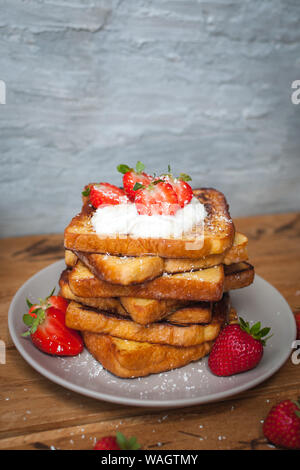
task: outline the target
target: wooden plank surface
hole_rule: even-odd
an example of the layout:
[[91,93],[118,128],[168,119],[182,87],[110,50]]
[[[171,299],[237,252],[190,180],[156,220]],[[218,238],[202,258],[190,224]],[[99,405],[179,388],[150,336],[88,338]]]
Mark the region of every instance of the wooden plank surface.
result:
[[[290,359],[275,375],[258,387],[222,402],[172,410],[156,410],[117,405],[94,400],[69,391],[44,378],[31,368],[17,352],[8,333],[7,314],[10,302],[17,289],[32,275],[49,264],[63,257],[63,235],[40,235],[0,240],[0,339],[5,341],[7,350],[6,365],[0,364],[0,449],[47,449],[53,447],[57,449],[90,449],[97,438],[120,430],[127,435],[136,435],[145,449],[274,449],[265,440],[262,433],[262,421],[273,404],[284,398],[296,399],[300,390],[300,366],[293,365]],[[276,287],[286,298],[294,312],[300,311],[300,213],[241,218],[235,221],[237,229],[248,235],[250,259],[259,274]]]

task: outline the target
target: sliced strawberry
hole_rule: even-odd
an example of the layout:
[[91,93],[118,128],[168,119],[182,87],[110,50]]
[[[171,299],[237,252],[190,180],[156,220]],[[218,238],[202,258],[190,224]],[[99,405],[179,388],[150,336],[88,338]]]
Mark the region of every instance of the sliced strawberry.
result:
[[66,313],[67,308],[69,303],[68,300],[61,296],[55,296],[53,295],[48,298],[48,300],[49,304],[57,309],[63,311],[61,312]]
[[[68,303],[65,299],[59,296],[53,296],[53,291],[45,300],[39,299],[40,303],[33,305],[27,300],[29,310],[27,314],[23,315],[23,320],[25,324],[29,329],[21,335],[25,337],[30,335],[34,345],[44,352],[52,355],[67,356],[73,356],[79,354],[83,349],[83,340],[78,332],[65,326],[65,314]],[[54,308],[54,303],[58,308]]]
[[178,203],[178,199],[176,194],[172,187],[169,183],[162,181],[157,180],[153,183],[151,183],[148,187],[139,189],[136,192],[135,202],[137,210],[140,215],[174,215],[180,207]]
[[141,162],[137,162],[135,170],[126,165],[122,164],[117,167],[118,171],[123,174],[123,185],[125,192],[131,201],[135,201],[136,191],[133,189],[137,182],[138,183],[144,186],[148,186],[154,178],[143,171],[145,167]]
[[100,183],[91,187],[89,193],[90,201],[94,208],[97,208],[102,205],[116,205],[128,202],[128,199],[123,189],[121,189],[109,183]]
[[169,183],[173,188],[176,193],[178,198],[178,202],[181,208],[182,208],[190,202],[193,196],[193,192],[191,186],[186,182],[191,179],[188,175],[181,173],[181,174],[178,178],[174,178],[171,174],[163,175],[160,178]]
[[78,332],[65,326],[65,316],[63,312],[51,306],[46,312],[44,321],[38,326],[35,332],[31,334],[31,338],[34,345],[39,349],[48,354],[62,356],[73,356],[79,354],[83,349],[83,340]]

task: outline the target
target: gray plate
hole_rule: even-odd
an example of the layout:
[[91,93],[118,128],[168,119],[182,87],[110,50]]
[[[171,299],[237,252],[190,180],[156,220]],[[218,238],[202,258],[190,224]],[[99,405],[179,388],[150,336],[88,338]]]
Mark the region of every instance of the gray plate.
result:
[[71,390],[93,398],[126,405],[169,408],[187,406],[221,400],[255,386],[273,375],[285,362],[291,352],[291,346],[296,336],[296,327],[293,313],[285,300],[278,291],[267,282],[257,275],[253,285],[231,293],[232,302],[239,315],[250,322],[261,321],[263,326],[271,326],[273,336],[267,343],[262,361],[256,368],[250,371],[230,377],[216,377],[209,371],[206,358],[182,368],[144,378],[128,379],[120,379],[107,372],[86,350],[78,356],[61,358],[49,356],[36,349],[29,338],[22,338],[21,334],[25,329],[21,317],[26,311],[26,297],[35,302],[39,297],[45,298],[56,284],[61,272],[65,267],[64,261],[61,260],[43,269],[28,280],[18,291],[12,301],[9,311],[8,321],[10,334],[16,347],[25,360],[35,369],[50,380]]

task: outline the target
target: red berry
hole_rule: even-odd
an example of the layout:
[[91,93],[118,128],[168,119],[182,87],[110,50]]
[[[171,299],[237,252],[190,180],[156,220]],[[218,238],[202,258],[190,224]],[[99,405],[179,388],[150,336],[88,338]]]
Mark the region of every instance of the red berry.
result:
[[276,445],[291,449],[300,449],[300,405],[298,402],[294,402],[290,400],[285,400],[272,407],[265,420],[263,426],[263,432],[265,437],[271,442]]
[[102,438],[98,441],[94,447],[94,450],[138,450],[140,447],[140,445],[137,441],[136,437],[133,436],[128,439],[120,432],[116,432],[116,436],[107,436]]
[[116,437],[112,436],[102,437],[96,444],[95,443],[94,450],[121,450],[118,444],[117,443]]
[[68,300],[61,296],[53,296],[55,295],[48,297],[48,301],[51,306],[62,311],[65,314],[69,303]]
[[150,184],[147,188],[139,189],[137,192],[135,199],[135,203],[139,214],[152,216],[153,215],[174,215],[179,208],[178,199],[176,194],[171,185],[168,183],[160,181],[160,182]]
[[123,203],[127,203],[128,199],[123,189],[121,189],[109,183],[101,183],[91,186],[89,195],[90,201],[94,208],[97,208],[102,205],[117,205]]
[[136,191],[133,189],[136,183],[140,183],[144,186],[148,186],[151,182],[152,181],[152,177],[143,172],[144,173],[137,173],[134,171],[130,171],[126,173],[125,173],[123,177],[123,184],[125,192],[131,201],[135,201]]
[[36,347],[44,352],[52,355],[67,356],[73,356],[79,354],[83,349],[83,341],[80,334],[76,331],[65,326],[65,315],[68,304],[67,300],[60,296],[53,296],[53,292],[45,299],[39,299],[40,303],[32,305],[28,299],[27,302],[29,309],[28,313],[23,316],[23,320],[25,324],[29,329],[21,335],[25,337],[30,335],[33,343]]
[[250,328],[249,324],[240,319],[240,324],[227,325],[221,332],[217,338],[209,355],[208,364],[211,370],[215,375],[222,376],[228,376],[252,369],[258,365],[263,355],[263,347],[264,343],[263,336],[267,335],[271,328],[264,328],[260,331],[260,323],[257,323]]
[[170,184],[177,195],[179,205],[182,208],[190,202],[193,196],[193,192],[191,187],[186,181],[182,180],[179,178],[174,178],[168,175],[166,175],[163,179]]

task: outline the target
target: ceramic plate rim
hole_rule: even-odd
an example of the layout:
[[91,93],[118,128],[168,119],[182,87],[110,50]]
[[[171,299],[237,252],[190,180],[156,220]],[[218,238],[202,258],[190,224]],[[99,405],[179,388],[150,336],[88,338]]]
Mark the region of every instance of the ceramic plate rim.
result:
[[[8,325],[10,335],[16,348],[26,362],[44,377],[59,385],[82,395],[112,403],[130,406],[154,408],[173,408],[190,406],[220,401],[226,398],[236,395],[252,388],[267,380],[280,369],[290,356],[291,349],[287,349],[278,362],[267,372],[243,384],[234,387],[226,391],[220,392],[207,396],[187,398],[173,399],[161,401],[161,400],[140,399],[125,397],[115,396],[105,393],[88,389],[83,386],[70,383],[66,380],[47,370],[47,368],[35,361],[32,364],[32,358],[22,345],[21,341],[15,331],[13,323],[15,305],[19,297],[33,281],[46,271],[54,268],[54,265],[60,265],[65,261],[61,259],[47,266],[33,275],[24,283],[20,287],[15,294],[10,305],[8,315]],[[255,276],[259,281],[263,283],[273,290],[272,294],[280,296],[286,306],[290,316],[294,321],[294,340],[296,337],[296,325],[293,313],[287,301],[277,289],[257,274]],[[41,352],[41,357],[44,353]]]

